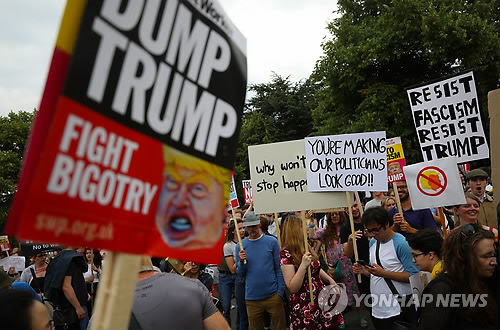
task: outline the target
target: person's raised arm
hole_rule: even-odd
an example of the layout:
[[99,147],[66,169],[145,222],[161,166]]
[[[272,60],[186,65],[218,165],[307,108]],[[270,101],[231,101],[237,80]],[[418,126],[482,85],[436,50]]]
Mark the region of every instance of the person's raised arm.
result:
[[239,244],[238,246],[237,244],[235,249],[236,253],[236,261],[235,259],[236,267],[236,273],[242,277],[246,277],[247,265],[242,261],[246,260],[246,254],[245,250],[240,250]]
[[302,261],[296,272],[294,264],[287,264],[281,265],[281,269],[283,274],[284,281],[287,287],[291,293],[296,293],[302,287],[305,276],[307,269],[307,267],[311,264],[312,260],[312,256],[310,252],[307,253],[302,256]]

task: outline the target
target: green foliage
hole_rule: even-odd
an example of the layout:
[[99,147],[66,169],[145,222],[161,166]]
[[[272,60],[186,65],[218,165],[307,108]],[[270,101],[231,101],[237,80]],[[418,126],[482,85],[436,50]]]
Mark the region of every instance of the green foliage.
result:
[[405,88],[448,75],[470,69],[474,70],[483,117],[483,122],[487,127],[487,92],[500,86],[500,21],[498,17],[500,10],[500,1],[426,0],[338,0],[339,16],[327,26],[333,37],[323,43],[324,54],[317,64],[311,77],[320,87],[316,94],[317,107],[313,110],[314,134],[319,135],[369,131],[386,130],[388,137],[402,136],[407,162],[411,163],[421,161],[421,156]]
[[16,190],[18,177],[20,172],[26,144],[34,117],[37,111],[30,112],[20,111],[19,113],[11,112],[6,116],[0,116],[0,233],[2,232],[6,221],[10,205]]
[[247,101],[240,136],[240,142],[237,151],[235,167],[235,182],[238,192],[242,195],[241,180],[250,179],[248,159],[248,146],[291,140],[301,139],[310,134],[312,130],[312,120],[311,111],[316,105],[314,98],[315,87],[308,81],[295,83],[289,81],[288,77],[284,78],[274,74],[269,82],[249,86],[249,92],[253,94]]

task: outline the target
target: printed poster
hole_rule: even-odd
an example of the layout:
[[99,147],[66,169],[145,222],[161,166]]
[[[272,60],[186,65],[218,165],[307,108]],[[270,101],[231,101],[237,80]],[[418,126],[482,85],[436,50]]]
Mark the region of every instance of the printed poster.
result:
[[246,41],[216,0],[208,9],[207,3],[188,1],[107,1],[68,2],[64,15],[39,113],[35,123],[17,194],[6,230],[22,239],[102,248],[114,251],[172,257],[206,263],[219,263],[223,242],[222,225],[228,200],[231,168],[234,161],[246,91]]
[[405,174],[413,210],[457,205],[466,203],[455,157],[450,157],[437,160],[410,165],[403,168]]
[[401,137],[394,137],[386,140],[387,154],[387,160],[388,182],[391,183],[397,181],[405,180],[403,169],[404,166],[406,166],[405,158],[401,141]]

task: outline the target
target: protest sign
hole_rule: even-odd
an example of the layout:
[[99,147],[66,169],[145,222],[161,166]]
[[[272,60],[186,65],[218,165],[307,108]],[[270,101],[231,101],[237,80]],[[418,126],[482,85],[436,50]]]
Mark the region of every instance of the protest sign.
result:
[[418,311],[418,306],[420,306],[420,303],[424,289],[430,281],[431,274],[428,272],[421,271],[409,277],[410,287],[411,285],[412,291],[412,297],[415,304],[415,307]]
[[[65,12],[39,113],[36,120],[13,209],[9,217],[7,231],[21,238],[103,248],[108,250],[180,258],[206,263],[219,263],[223,243],[222,224],[228,200],[231,168],[234,160],[246,90],[246,41],[216,0],[209,7],[199,2],[187,1],[109,1],[69,2]],[[205,203],[190,203],[195,199]]]
[[25,268],[26,263],[25,262],[25,257],[23,256],[9,256],[2,259],[0,259],[0,268],[4,268],[4,271],[8,271],[11,267],[14,267],[16,272],[22,272]]
[[483,128],[473,72],[469,71],[437,82],[427,83],[420,86],[407,89],[408,96],[417,133],[424,160],[428,161],[452,156],[456,156],[458,164],[489,157],[489,151]]
[[327,136],[311,137],[305,138],[305,162],[307,170],[307,189],[311,192],[340,191],[387,191],[386,148],[386,138],[385,131],[379,132],[361,133]]
[[254,203],[255,213],[268,213],[294,211],[325,209],[348,206],[345,194],[340,192],[318,193],[311,193],[307,191],[306,164],[304,150],[304,139],[284,142],[252,146],[248,147],[250,171],[252,186],[252,195]]
[[234,180],[234,176],[232,173],[231,178],[230,190],[229,199],[229,207],[232,209],[239,207],[239,203],[237,195],[237,193]]
[[35,255],[37,254],[50,252],[59,251],[63,249],[59,246],[55,244],[40,243],[30,242],[23,242],[21,245],[20,255],[21,254],[24,256],[30,257]]
[[386,140],[387,154],[387,160],[388,182],[391,183],[397,181],[405,180],[403,169],[404,166],[406,166],[405,158],[401,141],[401,137],[394,137]]
[[412,206],[414,210],[452,205],[464,204],[466,202],[463,191],[459,175],[455,156],[442,159],[410,165],[403,168],[408,186],[408,190],[411,198]]
[[245,201],[246,206],[247,205],[251,204],[252,200],[252,193],[251,180],[242,180],[243,189]]
[[8,238],[8,236],[0,236],[0,251],[7,251],[11,249],[10,244]]

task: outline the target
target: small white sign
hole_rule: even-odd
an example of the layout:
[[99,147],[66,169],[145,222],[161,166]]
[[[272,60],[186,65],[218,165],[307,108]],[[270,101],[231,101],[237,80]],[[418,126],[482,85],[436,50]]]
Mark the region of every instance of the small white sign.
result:
[[437,160],[410,165],[403,168],[405,174],[412,205],[414,210],[462,204],[466,203],[455,157],[450,157]]

